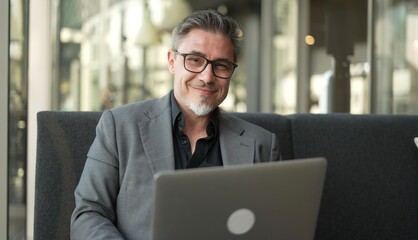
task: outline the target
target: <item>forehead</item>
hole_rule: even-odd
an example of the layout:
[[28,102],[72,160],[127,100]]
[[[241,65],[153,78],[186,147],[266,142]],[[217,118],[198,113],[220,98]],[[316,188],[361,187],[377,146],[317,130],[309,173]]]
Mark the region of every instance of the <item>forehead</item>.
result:
[[234,48],[231,39],[227,36],[220,33],[211,32],[199,29],[194,29],[184,36],[179,45],[177,49],[181,52],[198,52],[208,57],[217,58],[224,58],[232,60],[234,55],[233,52]]

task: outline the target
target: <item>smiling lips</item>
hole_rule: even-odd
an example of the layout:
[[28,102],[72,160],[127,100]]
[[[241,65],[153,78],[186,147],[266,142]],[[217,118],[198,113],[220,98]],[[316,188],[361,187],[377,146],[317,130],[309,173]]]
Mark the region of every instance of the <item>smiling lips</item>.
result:
[[208,85],[202,84],[190,84],[190,85],[192,88],[197,90],[201,92],[206,95],[212,94],[216,92],[217,91],[216,88],[212,87]]

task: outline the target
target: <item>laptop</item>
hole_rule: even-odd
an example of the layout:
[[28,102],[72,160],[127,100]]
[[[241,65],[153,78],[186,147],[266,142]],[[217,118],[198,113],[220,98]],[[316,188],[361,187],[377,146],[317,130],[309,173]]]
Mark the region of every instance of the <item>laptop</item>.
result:
[[192,169],[162,172],[155,176],[154,201],[152,224],[152,240],[171,240],[175,239],[188,240],[223,240],[230,239],[245,240],[249,239],[278,240],[303,240],[314,239],[316,225],[320,204],[327,163],[325,158],[311,158],[256,164]]

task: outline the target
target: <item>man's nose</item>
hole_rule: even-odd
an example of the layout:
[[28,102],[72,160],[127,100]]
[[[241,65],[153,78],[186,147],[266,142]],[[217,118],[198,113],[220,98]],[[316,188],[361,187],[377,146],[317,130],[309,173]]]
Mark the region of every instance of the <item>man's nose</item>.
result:
[[207,83],[211,82],[215,80],[215,74],[214,76],[213,71],[212,64],[208,64],[204,70],[200,73],[200,79],[205,82]]

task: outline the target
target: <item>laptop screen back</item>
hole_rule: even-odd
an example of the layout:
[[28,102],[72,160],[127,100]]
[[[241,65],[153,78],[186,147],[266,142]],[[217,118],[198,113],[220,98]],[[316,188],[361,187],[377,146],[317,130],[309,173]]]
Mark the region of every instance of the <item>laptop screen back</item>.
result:
[[171,239],[194,240],[214,239],[218,240],[229,239],[280,239],[284,240],[305,239],[314,239],[316,224],[321,198],[326,169],[326,160],[322,158],[313,158],[267,163],[260,163],[253,165],[244,165],[163,172],[157,175],[155,179],[154,205],[152,227],[153,240],[166,240]]

